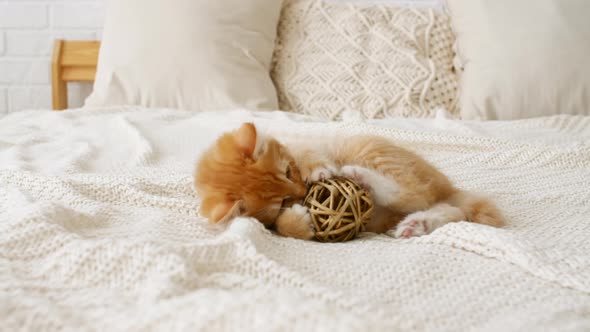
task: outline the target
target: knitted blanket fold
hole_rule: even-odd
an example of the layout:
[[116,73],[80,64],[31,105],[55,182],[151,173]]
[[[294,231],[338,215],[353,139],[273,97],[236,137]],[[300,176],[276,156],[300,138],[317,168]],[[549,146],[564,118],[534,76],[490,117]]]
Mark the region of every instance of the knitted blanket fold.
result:
[[[60,113],[45,111],[12,113],[0,119],[0,330],[92,330],[125,331],[129,330],[400,331],[588,331],[590,327],[590,117],[563,116],[507,122],[461,122],[443,119],[324,122],[280,112],[258,113],[239,111],[220,113],[190,113],[176,110],[123,108],[75,110]],[[192,184],[193,168],[200,153],[220,134],[252,120],[260,130],[287,142],[303,138],[320,141],[323,136],[369,134],[383,136],[420,154],[442,170],[460,188],[485,193],[495,200],[505,215],[509,226],[500,229],[464,222],[449,224],[426,236],[405,240],[367,233],[348,243],[326,244],[279,237],[251,218],[237,218],[225,229],[211,227],[199,215],[199,201]]]

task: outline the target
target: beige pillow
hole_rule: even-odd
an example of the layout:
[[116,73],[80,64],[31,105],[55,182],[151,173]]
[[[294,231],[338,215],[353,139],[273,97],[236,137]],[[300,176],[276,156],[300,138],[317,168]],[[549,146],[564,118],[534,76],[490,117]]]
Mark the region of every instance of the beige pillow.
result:
[[590,114],[590,1],[583,0],[447,0],[447,4],[457,36],[458,64],[464,68],[461,80],[461,91],[460,104],[462,117],[466,119],[499,119],[504,120],[563,114]]
[[166,107],[193,110],[216,110],[236,108],[263,109],[276,109],[278,105],[275,90],[269,74],[282,0],[109,0],[107,6],[105,24],[94,90],[86,102],[86,106],[102,106],[127,104],[151,107]]
[[272,77],[278,90],[280,109],[319,116],[329,119],[339,119],[345,111],[355,111],[365,118],[408,117],[433,117],[437,108],[445,108],[451,113],[457,115],[456,104],[458,80],[453,70],[453,33],[447,16],[432,9],[407,8],[379,3],[339,3],[335,1],[309,0],[286,0],[280,20]]

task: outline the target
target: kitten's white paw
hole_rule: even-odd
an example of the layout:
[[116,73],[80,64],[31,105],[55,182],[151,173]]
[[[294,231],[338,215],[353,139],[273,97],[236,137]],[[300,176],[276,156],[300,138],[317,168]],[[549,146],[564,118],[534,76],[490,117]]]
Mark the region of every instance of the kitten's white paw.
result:
[[312,171],[310,175],[308,180],[312,182],[327,180],[333,178],[336,173],[336,167],[332,165],[324,165],[326,166],[316,168]]
[[299,204],[294,204],[293,206],[287,209],[277,218],[276,227],[279,234],[286,236],[304,240],[311,240],[315,235],[315,229],[310,215],[307,208]]
[[346,165],[341,168],[340,173],[343,176],[351,179],[366,190],[370,190],[371,186],[367,183],[365,174],[367,173],[367,169],[363,167],[355,165]]
[[426,220],[421,219],[417,218],[405,218],[397,227],[393,235],[397,238],[409,238],[423,235],[428,234],[429,231]]
[[300,204],[296,203],[290,208],[296,215],[303,216],[309,215],[308,210],[305,206],[304,206]]
[[458,208],[445,203],[441,203],[436,205],[425,211],[420,211],[407,215],[398,225],[394,232],[392,229],[389,233],[393,232],[393,236],[397,238],[408,238],[428,234],[440,227],[450,222],[455,222],[465,220],[465,216],[462,211]]
[[400,191],[399,186],[394,179],[378,172],[378,171],[355,165],[346,165],[341,168],[340,174],[353,180],[360,186],[371,193],[375,202],[379,205],[384,206],[395,203],[399,197],[399,193]]

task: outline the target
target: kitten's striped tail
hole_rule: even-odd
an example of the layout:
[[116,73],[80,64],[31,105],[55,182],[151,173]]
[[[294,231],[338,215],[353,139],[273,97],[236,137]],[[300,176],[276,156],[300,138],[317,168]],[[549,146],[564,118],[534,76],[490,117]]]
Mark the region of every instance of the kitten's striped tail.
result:
[[504,219],[498,208],[497,208],[493,202],[487,199],[468,192],[458,191],[451,196],[447,201],[450,205],[458,207],[465,215],[468,221],[498,227],[505,225]]

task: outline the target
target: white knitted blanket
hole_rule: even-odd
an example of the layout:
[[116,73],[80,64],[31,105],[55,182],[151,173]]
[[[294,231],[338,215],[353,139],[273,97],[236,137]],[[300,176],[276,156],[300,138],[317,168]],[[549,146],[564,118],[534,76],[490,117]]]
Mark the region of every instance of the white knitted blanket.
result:
[[[590,325],[590,118],[565,116],[512,122],[464,123],[443,119],[324,123],[281,113],[189,113],[177,111],[116,108],[104,110],[90,110],[19,112],[0,118],[0,330],[55,331],[201,330],[266,331],[589,331]],[[459,187],[485,192],[494,197],[507,216],[509,226],[502,230],[464,222],[446,225],[427,236],[406,240],[368,234],[346,244],[323,244],[278,237],[248,218],[237,219],[226,231],[210,227],[198,216],[199,200],[192,188],[192,172],[197,154],[223,131],[236,127],[244,120],[254,120],[262,130],[294,139],[296,133],[312,138],[339,133],[382,135],[418,152],[443,170]]]

